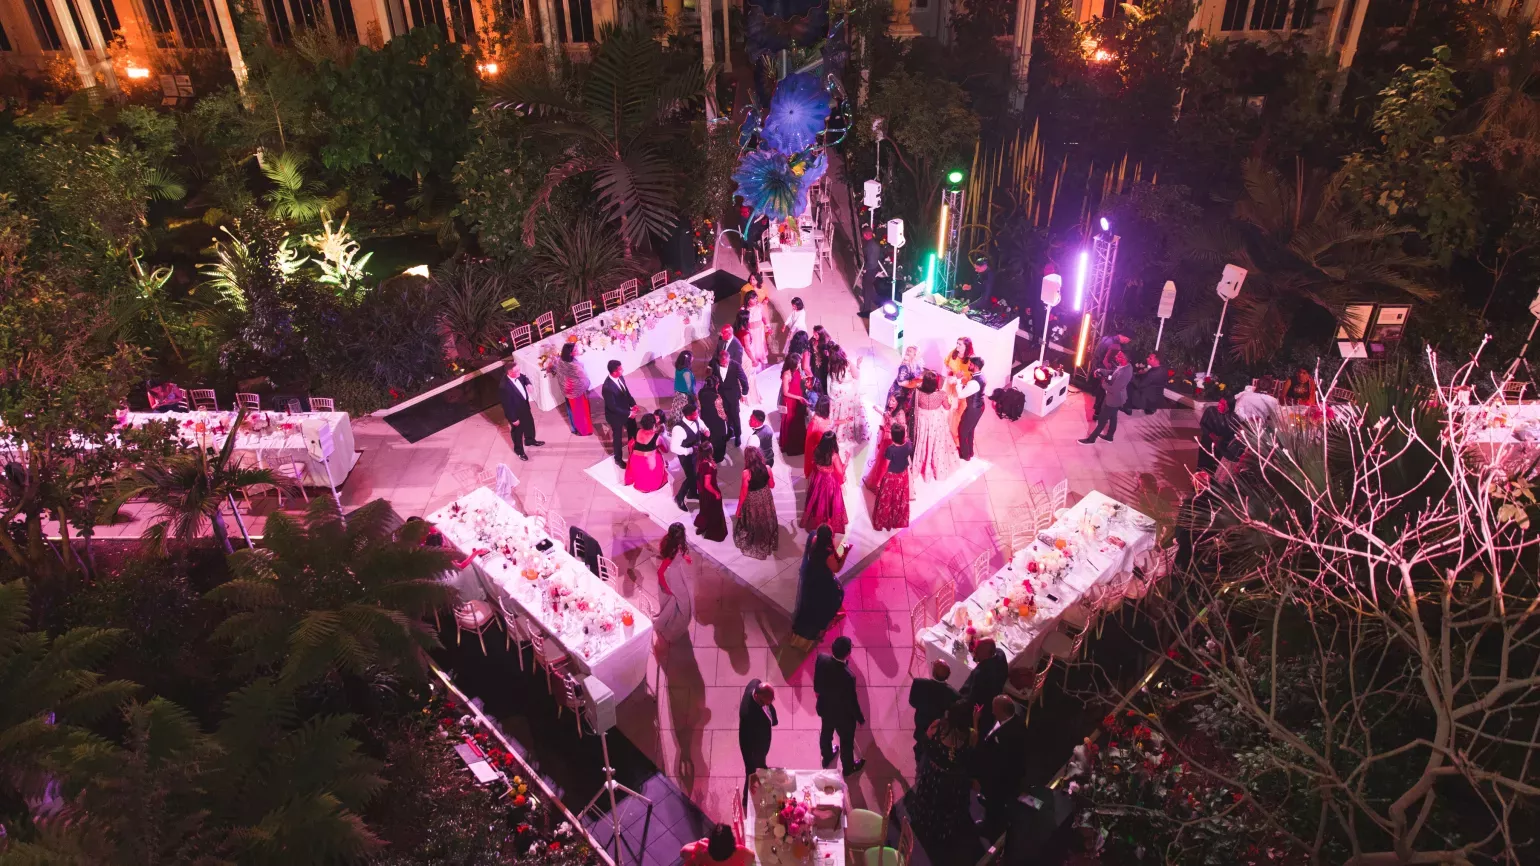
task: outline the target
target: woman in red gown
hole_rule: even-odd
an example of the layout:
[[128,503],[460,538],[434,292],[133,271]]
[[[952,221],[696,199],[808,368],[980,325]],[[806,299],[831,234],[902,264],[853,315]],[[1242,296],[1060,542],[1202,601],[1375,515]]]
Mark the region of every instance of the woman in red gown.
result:
[[798,456],[804,453],[806,429],[806,402],[802,385],[801,365],[801,354],[791,350],[783,363],[781,379],[782,424],[779,435],[779,442],[782,453],[787,456]]

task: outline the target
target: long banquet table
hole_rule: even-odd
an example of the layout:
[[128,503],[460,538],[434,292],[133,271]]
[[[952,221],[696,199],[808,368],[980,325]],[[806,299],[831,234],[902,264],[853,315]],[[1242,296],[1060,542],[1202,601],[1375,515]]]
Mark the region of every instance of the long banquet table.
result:
[[[652,643],[653,625],[649,618],[569,553],[563,540],[555,540],[545,553],[534,549],[534,545],[549,539],[539,521],[523,514],[488,488],[480,487],[426,518],[461,550],[490,549],[476,560],[489,583],[566,651],[578,673],[602,681],[618,703],[644,682]],[[628,627],[622,620],[628,612],[633,622]]]
[[[950,684],[960,688],[974,666],[967,645],[967,628],[973,627],[977,636],[993,636],[1013,667],[1035,665],[1043,639],[1056,628],[1063,612],[1097,586],[1107,584],[1119,573],[1132,571],[1136,557],[1156,546],[1153,520],[1097,491],[1092,491],[1063,514],[1031,544],[949,611],[942,611],[939,623],[921,629],[915,637],[924,645],[927,662],[945,661],[951,669]],[[1001,601],[1024,580],[1030,580],[1035,588],[1036,610],[1028,620],[1001,610]],[[1026,563],[1039,561],[1049,554],[1056,539],[1064,539],[1070,552],[1066,566],[1050,574],[1029,571]]]
[[1500,461],[1506,468],[1519,469],[1531,463],[1540,452],[1540,402],[1511,404],[1478,404],[1460,409],[1469,425],[1466,432],[1466,448],[1483,463],[1490,464]]
[[[559,353],[562,345],[575,337],[583,347],[577,358],[595,389],[607,378],[607,365],[610,360],[620,360],[624,373],[629,373],[660,357],[670,357],[693,342],[711,336],[713,293],[681,279],[568,329],[554,334],[514,352],[523,373],[539,381],[534,393],[540,410],[550,411],[565,401],[559,383],[542,361]],[[614,337],[611,329],[622,323],[639,323],[635,338],[627,336]],[[669,294],[675,295],[675,301],[692,300],[687,313],[662,311],[670,306]]]
[[[748,800],[744,814],[744,832],[748,846],[752,848],[760,866],[843,866],[846,861],[845,831],[849,811],[848,788],[837,770],[770,769],[757,771],[759,784]],[[821,804],[839,805],[841,811],[837,827],[827,830],[814,828],[812,852],[794,851],[784,839],[776,836],[770,821],[776,800],[788,797],[801,801],[805,797],[815,806]],[[811,853],[811,858],[797,855]]]
[[[342,485],[358,460],[349,414],[342,412],[289,414],[266,411],[247,415],[247,428],[237,431],[232,458],[270,469],[290,459],[306,467],[301,483],[308,487],[326,487]],[[120,425],[138,427],[153,421],[176,423],[178,437],[189,444],[221,449],[237,416],[231,411],[154,413],[128,412],[119,415]],[[328,443],[332,449],[325,460],[315,458],[307,442]]]

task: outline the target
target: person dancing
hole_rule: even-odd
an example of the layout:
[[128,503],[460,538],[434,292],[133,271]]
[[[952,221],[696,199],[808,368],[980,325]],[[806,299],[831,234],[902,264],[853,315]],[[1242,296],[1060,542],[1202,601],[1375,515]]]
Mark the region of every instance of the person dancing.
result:
[[761,560],[767,559],[777,551],[780,527],[773,496],[774,478],[758,448],[752,445],[742,450],[745,463],[741,478],[740,495],[734,516],[733,535],[735,546],[749,557]]
[[914,444],[908,441],[904,427],[894,424],[889,433],[890,442],[882,458],[885,470],[879,485],[872,518],[873,528],[881,532],[909,526],[910,510],[909,462],[914,452]]
[[832,351],[829,366],[829,384],[834,426],[842,445],[852,445],[863,443],[869,438],[869,434],[865,408],[861,399],[859,382],[860,378],[859,365],[851,363],[846,353],[841,347],[835,346]]
[[972,375],[969,362],[973,356],[973,345],[970,338],[962,337],[957,340],[955,347],[945,360],[947,372],[946,386],[949,394],[953,399],[950,427],[955,442],[960,440],[960,424],[965,405],[961,392],[970,381]]
[[551,362],[550,369],[558,381],[567,404],[569,425],[574,434],[580,436],[593,436],[591,413],[588,397],[591,384],[583,367],[576,360],[580,345],[574,343],[564,343],[558,357]]
[[844,590],[837,576],[844,565],[850,549],[848,543],[835,548],[833,530],[825,524],[810,532],[808,538],[800,570],[797,596],[792,621],[793,644],[801,642],[802,648],[809,649],[820,641],[825,631],[842,612]]
[[673,595],[666,579],[666,573],[676,558],[683,558],[687,564],[693,564],[686,540],[686,530],[682,523],[675,522],[669,526],[664,537],[660,543],[659,550],[660,560],[657,575],[661,591],[667,595]]
[[873,452],[873,462],[864,482],[865,486],[874,493],[879,491],[880,483],[887,470],[886,448],[893,443],[891,434],[894,427],[907,428],[906,419],[895,397],[889,396],[887,409],[879,426],[879,440]]
[[812,475],[813,460],[811,459],[824,434],[833,431],[832,410],[832,402],[827,395],[820,395],[813,407],[813,411],[807,423],[807,430],[804,446],[804,452],[807,456],[804,462],[804,477],[810,479]]
[[913,466],[916,474],[923,480],[935,481],[947,478],[956,470],[960,462],[957,445],[952,435],[950,417],[950,397],[941,389],[939,379],[934,371],[926,371],[916,395]]
[[658,452],[660,436],[656,416],[648,412],[640,417],[636,434],[631,440],[624,480],[624,484],[645,493],[661,489],[669,483],[662,454]]
[[824,434],[809,462],[814,465],[802,520],[802,528],[810,530],[826,525],[837,534],[843,534],[846,530],[848,522],[843,489],[845,466],[839,455],[837,435],[832,430]]
[[717,477],[718,467],[709,448],[699,448],[697,452],[695,472],[699,497],[699,510],[693,523],[698,535],[711,541],[720,542],[726,539],[728,530],[723,505],[723,498]]
[[681,395],[689,399],[693,399],[696,391],[696,379],[693,369],[693,353],[689,350],[683,350],[676,357],[675,364],[674,391],[676,395]]
[[782,425],[778,436],[782,453],[788,457],[803,455],[805,446],[807,414],[807,401],[803,391],[802,358],[801,352],[789,351],[782,366],[781,391]]

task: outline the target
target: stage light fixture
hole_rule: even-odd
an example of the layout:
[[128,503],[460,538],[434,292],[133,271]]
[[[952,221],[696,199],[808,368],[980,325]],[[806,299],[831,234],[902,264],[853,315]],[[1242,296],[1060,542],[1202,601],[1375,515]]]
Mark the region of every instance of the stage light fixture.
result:
[[899,313],[899,305],[893,301],[890,300],[883,303],[881,308],[884,315],[889,319],[896,319]]
[[1110,230],[1110,222],[1106,217],[1102,217],[1099,222],[1101,230],[1105,232]]
[[936,289],[935,283],[937,255],[931,252],[928,257],[926,269],[926,284],[930,292],[934,293]]
[[[937,257],[944,257],[946,253],[946,245],[948,234],[949,207],[944,202],[941,207],[938,231],[938,236]],[[937,291],[936,287],[932,285],[932,291]]]
[[947,174],[947,182],[954,186],[960,185],[963,181],[965,176],[963,171],[959,170],[953,170]]
[[1073,310],[1081,311],[1089,270],[1090,255],[1088,250],[1083,250],[1080,255],[1078,265]]
[[1052,377],[1048,368],[1044,365],[1040,363],[1033,370],[1032,378],[1035,385],[1040,388],[1045,389],[1049,386]]
[[1075,359],[1075,365],[1077,368],[1083,365],[1087,341],[1091,323],[1091,314],[1088,312],[1084,314],[1078,338]]

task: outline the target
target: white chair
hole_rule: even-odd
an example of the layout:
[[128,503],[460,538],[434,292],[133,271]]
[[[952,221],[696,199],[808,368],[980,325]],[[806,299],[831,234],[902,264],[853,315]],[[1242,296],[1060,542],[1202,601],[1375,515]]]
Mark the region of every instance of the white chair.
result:
[[565,547],[570,534],[568,524],[559,512],[554,509],[548,509],[544,516],[544,524],[547,536],[551,538],[556,544]]
[[621,289],[601,294],[601,302],[603,310],[608,311],[623,304],[623,293]]
[[284,457],[275,462],[273,469],[275,473],[288,479],[292,479],[293,486],[300,494],[303,500],[308,503],[308,496],[304,483],[307,477],[308,467],[306,463],[293,457]]
[[1069,486],[1067,478],[1062,480],[1054,486],[1050,498],[1050,506],[1049,513],[1055,513],[1060,509],[1067,507],[1067,499],[1069,491]]
[[656,290],[666,285],[669,282],[667,270],[654,273],[651,278],[651,290]]
[[490,604],[483,600],[474,599],[455,606],[454,611],[457,633],[457,646],[461,641],[461,637],[464,631],[471,631],[475,633],[484,655],[486,655],[484,633],[497,619]]
[[498,497],[509,504],[513,504],[512,491],[518,486],[519,481],[507,464],[499,463],[495,472],[495,486],[494,491]]
[[537,334],[541,338],[555,334],[555,326],[554,313],[549,311],[536,318],[534,323]]
[[554,676],[565,671],[569,663],[568,656],[558,647],[547,644],[547,635],[537,626],[532,626],[527,633],[535,663],[544,672],[548,692],[552,691],[552,681]]
[[584,322],[592,318],[593,314],[593,305],[591,301],[584,300],[572,305],[571,310],[575,324]]
[[878,804],[885,810],[881,813],[861,808],[853,808],[847,813],[845,833],[845,845],[852,858],[885,843],[887,832],[887,816],[891,813],[893,797],[892,783],[890,781],[885,795]]
[[993,575],[991,564],[994,551],[989,548],[977,554],[972,563],[971,570],[972,586],[976,588]]
[[531,344],[532,340],[531,332],[532,328],[530,324],[525,324],[516,327],[511,330],[510,335],[512,347],[516,351],[525,347]]
[[938,621],[949,615],[956,599],[956,585],[954,580],[944,580],[933,592],[931,596],[932,609],[936,614]]
[[335,411],[334,404],[334,400],[330,398],[309,397],[310,411],[313,413],[330,413]]
[[537,488],[529,491],[525,501],[525,513],[529,516],[543,519],[550,506],[550,497],[543,491]]
[[910,674],[913,675],[916,663],[923,664],[925,657],[924,646],[917,636],[920,630],[927,627],[936,621],[936,615],[934,610],[931,606],[934,601],[933,597],[921,597],[911,610],[910,634],[915,636],[912,643],[912,651],[908,669]]
[[1355,394],[1351,390],[1341,387],[1331,387],[1327,394],[1327,400],[1329,403],[1350,404],[1355,402]]
[[634,278],[622,283],[621,288],[622,303],[626,303],[637,299],[639,295],[639,280]]
[[1529,383],[1517,379],[1507,381],[1502,384],[1500,392],[1504,402],[1517,404],[1523,402],[1523,396],[1528,384]]
[[216,391],[209,389],[193,389],[189,392],[192,403],[192,409],[196,411],[218,411]]
[[528,637],[529,631],[525,626],[521,615],[517,609],[510,607],[509,602],[501,596],[497,596],[496,600],[503,622],[503,628],[505,632],[505,650],[513,648],[516,643],[518,647],[516,652],[520,671],[524,670],[523,648],[531,642]]
[[569,673],[564,672],[558,675],[558,689],[556,693],[559,716],[562,709],[568,709],[574,713],[577,731],[579,736],[583,736],[583,721],[587,705],[581,684]]
[[598,576],[600,580],[607,584],[613,585],[621,573],[615,563],[609,558],[601,555],[597,557],[598,571]]
[[253,411],[260,411],[260,399],[258,394],[238,392],[235,394],[237,410],[244,408]]

